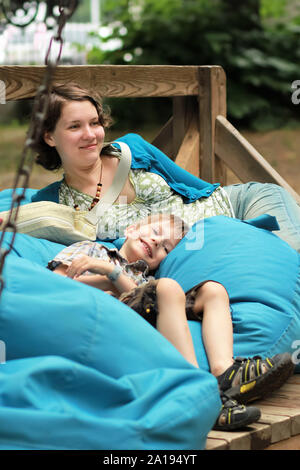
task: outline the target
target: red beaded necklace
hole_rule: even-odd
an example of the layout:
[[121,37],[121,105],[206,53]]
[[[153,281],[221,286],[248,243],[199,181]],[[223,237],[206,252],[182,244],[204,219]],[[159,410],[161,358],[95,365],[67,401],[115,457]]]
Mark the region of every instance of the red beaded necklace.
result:
[[[88,209],[88,211],[92,210],[99,201],[101,196],[102,184],[102,172],[103,166],[101,162],[101,167],[100,174],[99,183],[97,183],[97,188],[95,197],[94,197],[90,206]],[[72,198],[73,202],[73,206],[76,211],[80,211],[80,207],[76,204],[74,195],[72,191],[65,178],[64,176],[64,181]]]

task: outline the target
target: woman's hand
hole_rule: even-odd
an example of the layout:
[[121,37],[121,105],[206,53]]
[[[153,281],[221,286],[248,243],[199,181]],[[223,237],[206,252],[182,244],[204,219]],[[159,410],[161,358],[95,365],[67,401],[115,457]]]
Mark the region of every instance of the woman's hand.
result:
[[113,263],[95,258],[90,257],[86,255],[82,255],[82,256],[74,260],[68,268],[66,273],[68,277],[72,278],[76,278],[83,274],[84,272],[88,271],[93,273],[102,275],[106,275],[113,271],[115,265]]

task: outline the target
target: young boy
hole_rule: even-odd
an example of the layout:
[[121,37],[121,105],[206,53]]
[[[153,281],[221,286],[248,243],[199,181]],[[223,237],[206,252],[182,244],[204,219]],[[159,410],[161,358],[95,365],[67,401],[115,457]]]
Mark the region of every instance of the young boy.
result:
[[227,291],[220,283],[206,280],[185,294],[179,284],[172,279],[166,278],[155,280],[149,274],[149,270],[156,270],[161,262],[187,232],[188,228],[180,218],[170,214],[154,214],[126,228],[126,239],[121,249],[109,249],[98,243],[88,241],[76,243],[64,249],[47,266],[56,272],[105,291],[115,296],[135,310],[148,321],[176,347],[186,360],[199,368],[187,319],[201,321],[203,340],[212,374],[218,378],[223,406],[214,429],[231,430],[242,427],[258,420],[260,416],[260,409],[253,407],[246,407],[237,403],[233,398],[244,404],[261,397],[280,387],[291,374],[294,368],[288,353],[264,359],[257,357],[248,360],[240,358],[233,359],[233,337],[230,307]]

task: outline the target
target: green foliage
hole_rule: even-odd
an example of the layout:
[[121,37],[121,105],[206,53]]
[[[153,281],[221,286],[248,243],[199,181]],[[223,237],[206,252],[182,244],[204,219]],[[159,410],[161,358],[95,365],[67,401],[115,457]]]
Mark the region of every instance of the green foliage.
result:
[[297,17],[294,22],[265,25],[266,19],[282,17],[287,5],[286,0],[242,0],[145,0],[103,0],[102,9],[102,19],[113,28],[111,35],[104,40],[119,39],[121,46],[112,51],[100,52],[95,49],[88,54],[88,62],[93,63],[127,64],[220,65],[226,70],[228,93],[228,114],[231,121],[245,127],[265,129],[285,125],[290,121],[299,118],[299,108],[291,103],[291,83],[300,77],[300,44],[299,29]]
[[260,5],[260,13],[263,19],[264,18],[281,18],[285,13],[287,4],[287,0],[261,0]]
[[69,22],[79,23],[83,23],[91,21],[90,20],[90,1],[82,0],[80,0],[76,9],[76,10],[70,19]]
[[105,58],[105,54],[98,48],[95,46],[94,45],[90,51],[89,50],[88,57],[88,63],[94,65],[103,63]]

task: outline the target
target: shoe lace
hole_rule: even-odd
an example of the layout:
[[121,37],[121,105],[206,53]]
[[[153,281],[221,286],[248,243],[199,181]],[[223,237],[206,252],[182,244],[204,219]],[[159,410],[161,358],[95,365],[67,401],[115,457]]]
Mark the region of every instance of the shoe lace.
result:
[[220,390],[220,397],[224,408],[232,408],[238,406],[239,406],[238,402],[227,395],[225,391]]
[[244,363],[248,361],[253,361],[260,360],[263,358],[260,356],[255,356],[251,357],[237,357],[235,358],[235,362]]

